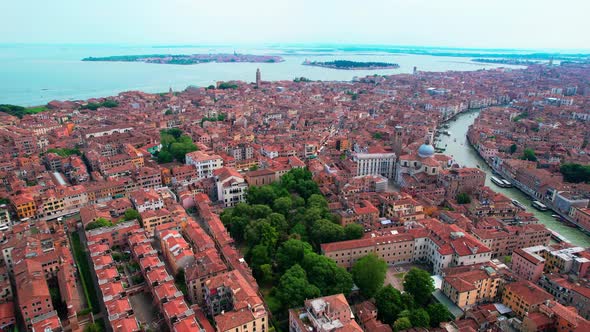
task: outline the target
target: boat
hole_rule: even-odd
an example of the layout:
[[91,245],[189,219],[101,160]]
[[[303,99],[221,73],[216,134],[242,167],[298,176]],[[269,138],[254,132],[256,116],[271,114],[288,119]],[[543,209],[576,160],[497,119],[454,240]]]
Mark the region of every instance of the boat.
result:
[[444,130],[443,133],[444,135],[451,136],[451,132],[447,130]]
[[512,183],[504,179],[500,180],[503,182],[506,188],[508,188],[512,187]]
[[512,199],[512,204],[519,208],[523,210],[526,210],[526,207],[521,203],[517,200],[516,199]]
[[503,179],[493,176],[490,178],[492,182],[498,186],[503,188],[506,187],[506,184],[505,184]]
[[561,219],[561,216],[560,216],[556,214],[555,214],[550,215],[554,218],[559,219]]
[[457,141],[455,137],[454,142],[456,142]]
[[570,243],[565,237],[558,233],[552,230],[549,230],[551,234],[551,238],[553,238],[556,242],[560,243],[564,242],[566,243]]
[[548,209],[548,207],[539,201],[536,200],[532,202],[532,206],[537,209],[541,211],[547,211]]

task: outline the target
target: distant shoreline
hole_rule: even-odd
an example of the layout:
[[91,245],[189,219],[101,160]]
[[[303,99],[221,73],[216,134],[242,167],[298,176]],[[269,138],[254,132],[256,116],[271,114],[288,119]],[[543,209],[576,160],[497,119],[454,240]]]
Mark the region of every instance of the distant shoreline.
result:
[[142,55],[129,55],[119,56],[97,57],[87,57],[82,59],[82,61],[95,62],[139,62],[159,64],[193,65],[193,64],[210,63],[275,63],[285,61],[282,57],[278,56],[243,54],[226,54],[220,53],[218,54],[202,54],[180,55],[164,54]]
[[338,60],[325,62],[315,61],[306,61],[301,64],[303,65],[334,69],[345,70],[375,70],[392,69],[396,69],[400,67],[399,64],[394,63],[376,62],[362,62],[343,60]]

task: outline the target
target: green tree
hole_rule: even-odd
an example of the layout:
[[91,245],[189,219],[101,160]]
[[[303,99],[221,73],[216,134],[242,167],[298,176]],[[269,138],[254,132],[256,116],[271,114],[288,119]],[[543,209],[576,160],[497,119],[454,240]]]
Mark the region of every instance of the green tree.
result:
[[281,235],[286,237],[287,234],[289,230],[289,225],[285,218],[286,217],[282,214],[273,212],[266,217],[266,219],[279,233]]
[[467,204],[471,203],[471,199],[469,195],[466,193],[461,193],[457,195],[456,198],[458,204]]
[[378,310],[378,318],[383,322],[387,324],[392,324],[397,318],[400,312],[405,309],[401,297],[401,293],[396,289],[390,285],[387,285],[379,290],[375,296],[375,303]]
[[314,241],[318,246],[322,243],[327,243],[331,242],[340,241],[344,239],[344,228],[341,226],[332,222],[332,221],[325,219],[321,219],[316,221],[311,230],[311,236]]
[[273,283],[274,279],[274,275],[272,270],[272,266],[269,264],[264,264],[259,267],[259,272],[260,276],[259,279],[262,284],[268,285]]
[[406,317],[403,317],[398,319],[394,322],[393,327],[394,331],[402,331],[411,328],[412,326],[410,319]]
[[251,221],[246,228],[244,237],[251,247],[260,244],[272,249],[275,248],[279,236],[277,231],[268,221],[264,220],[258,220],[254,221]]
[[103,332],[102,328],[99,324],[95,323],[91,323],[87,325],[86,325],[83,331],[86,332]]
[[271,259],[268,253],[269,251],[267,246],[263,245],[256,245],[248,252],[249,260],[252,267],[253,269],[257,268],[262,265],[271,263]]
[[360,239],[364,234],[364,230],[362,226],[358,224],[349,224],[344,227],[345,237],[347,240]]
[[124,219],[127,221],[134,220],[138,220],[140,219],[140,215],[138,211],[130,208],[131,209],[127,209],[124,214]]
[[419,309],[412,310],[410,313],[410,317],[409,317],[413,327],[429,327],[430,325],[430,318],[428,313],[425,309],[421,308],[417,308]]
[[311,252],[306,252],[301,266],[308,272],[308,277],[310,282],[318,287],[323,295],[329,295],[341,293],[348,295],[353,285],[352,276],[344,269],[336,265],[335,261],[327,257]]
[[269,185],[264,186],[255,186],[249,187],[246,193],[246,201],[250,204],[263,204],[271,207],[275,199],[277,199],[277,193],[274,187]]
[[307,200],[307,206],[310,208],[318,208],[324,210],[328,208],[328,203],[324,197],[320,194],[312,194]]
[[166,163],[171,162],[175,159],[180,162],[184,163],[186,154],[197,150],[197,148],[190,137],[186,135],[183,135],[181,130],[177,128],[171,128],[160,132],[160,143],[162,147],[158,154],[158,159],[156,160],[160,163]]
[[579,183],[583,182],[590,183],[590,165],[583,165],[575,163],[567,163],[560,166],[560,171],[563,176],[565,181],[573,183]]
[[168,151],[166,150],[161,150],[158,154],[157,159],[158,163],[162,164],[163,163],[169,163],[173,161],[174,159],[173,155]]
[[435,288],[434,283],[430,275],[427,271],[416,268],[412,268],[409,272],[405,274],[404,279],[403,285],[405,291],[409,293],[413,296],[416,303],[421,306],[424,306],[430,301],[431,295]]
[[299,239],[306,241],[308,237],[307,234],[307,230],[306,226],[302,223],[296,223],[291,229],[290,233],[292,237],[295,236]]
[[103,227],[108,227],[113,226],[113,223],[111,221],[104,218],[96,218],[98,219],[93,222],[91,222],[87,224],[85,229],[88,230],[90,230]]
[[297,264],[287,270],[280,279],[276,292],[277,298],[281,301],[283,308],[293,308],[302,306],[304,301],[307,299],[315,298],[320,296],[320,290],[314,285],[309,283],[305,270]]
[[287,196],[286,197],[282,197],[276,198],[273,202],[273,210],[278,213],[280,213],[286,216],[288,215],[293,205],[293,201],[292,201],[291,197]]
[[537,158],[533,149],[527,148],[525,148],[522,155],[521,159],[531,161],[537,162]]
[[359,288],[363,295],[368,298],[372,298],[375,294],[383,285],[387,269],[387,264],[381,259],[374,254],[369,254],[356,261],[352,268],[352,274],[354,282]]
[[516,144],[512,144],[509,149],[510,154],[514,154],[517,150],[517,146]]
[[405,292],[401,294],[401,300],[403,304],[405,309],[411,309],[415,308],[416,304],[413,295],[407,292]]
[[442,304],[438,303],[434,303],[429,305],[426,309],[430,318],[430,327],[439,327],[441,322],[451,321],[452,315],[447,308],[447,307]]
[[304,255],[308,252],[313,252],[311,245],[308,243],[300,240],[294,239],[290,239],[281,244],[281,245],[277,251],[275,258],[277,264],[280,271],[284,271],[288,269],[292,266],[296,264],[301,264],[304,258]]

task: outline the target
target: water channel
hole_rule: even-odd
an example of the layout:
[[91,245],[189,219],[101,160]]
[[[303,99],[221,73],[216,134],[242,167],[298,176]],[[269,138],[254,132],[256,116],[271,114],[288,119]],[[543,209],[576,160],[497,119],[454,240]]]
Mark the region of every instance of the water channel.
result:
[[512,199],[515,199],[527,206],[527,211],[534,213],[535,217],[548,228],[560,234],[573,244],[576,245],[586,247],[590,246],[590,237],[585,234],[577,228],[570,227],[556,220],[552,215],[552,211],[541,212],[532,207],[530,198],[516,188],[502,188],[492,183],[490,179],[493,175],[492,171],[474,149],[470,147],[466,136],[468,128],[475,120],[481,111],[475,110],[458,115],[455,119],[448,122],[449,128],[447,129],[451,134],[450,136],[442,135],[439,137],[440,141],[436,145],[443,147],[447,145],[444,153],[453,157],[456,162],[460,165],[470,167],[479,167],[486,172],[486,185],[498,192],[503,194]]

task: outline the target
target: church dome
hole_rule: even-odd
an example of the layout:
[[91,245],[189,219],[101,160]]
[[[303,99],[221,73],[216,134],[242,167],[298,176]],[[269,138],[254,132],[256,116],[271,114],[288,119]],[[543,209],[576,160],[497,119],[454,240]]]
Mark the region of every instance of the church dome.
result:
[[418,155],[423,158],[426,158],[431,157],[434,155],[435,151],[434,147],[431,145],[426,143],[421,145],[418,150]]

